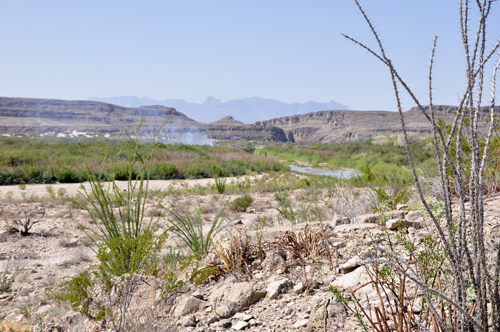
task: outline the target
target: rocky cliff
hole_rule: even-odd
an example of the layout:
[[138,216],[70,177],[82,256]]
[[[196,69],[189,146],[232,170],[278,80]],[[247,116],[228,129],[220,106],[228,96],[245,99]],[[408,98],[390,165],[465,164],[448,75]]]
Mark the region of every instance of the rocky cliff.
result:
[[42,99],[10,98],[0,98],[0,134],[32,136],[75,136],[84,134],[90,136],[123,133],[124,129],[134,132],[142,120],[139,135],[149,136],[156,132],[161,124],[170,116],[170,119],[161,134],[159,138],[193,142],[206,139],[225,140],[288,141],[283,130],[272,126],[247,125],[228,117],[214,123],[208,124],[199,123],[172,108],[161,106],[153,106],[133,108],[128,108],[105,103],[89,101],[73,101]]
[[[198,122],[171,108],[163,106],[153,106],[130,108],[94,101],[73,101],[42,99],[12,98],[0,98],[0,135],[51,136],[76,136],[85,134],[89,136],[104,135],[119,135],[125,129],[133,133],[141,121],[140,135],[149,136],[156,132],[163,121],[172,116],[159,138],[194,143],[207,140],[244,140],[290,142],[337,142],[358,141],[373,137],[398,134],[402,133],[400,118],[398,112],[376,111],[352,111],[338,110],[324,111],[284,117],[258,122],[252,125],[244,124],[230,116],[208,124]],[[409,132],[424,137],[431,136],[431,125],[417,108],[413,108],[403,114]],[[451,124],[454,118],[454,106],[435,106],[436,116]],[[485,108],[480,115],[481,131],[485,131],[485,120],[489,111]]]
[[[339,110],[335,111],[324,111],[300,115],[284,117],[255,123],[266,128],[267,126],[282,128],[288,136],[298,142],[335,142],[358,141],[377,136],[398,134],[402,133],[400,116],[398,112],[376,111],[348,111]],[[417,134],[423,137],[429,137],[432,133],[432,126],[419,109],[415,107],[404,113],[404,119],[408,132]],[[435,106],[435,113],[438,118],[442,118],[448,123],[453,123],[455,106]],[[483,108],[480,114],[480,131],[486,132],[485,120],[488,114],[488,108]],[[497,107],[497,112],[500,111],[500,107]]]

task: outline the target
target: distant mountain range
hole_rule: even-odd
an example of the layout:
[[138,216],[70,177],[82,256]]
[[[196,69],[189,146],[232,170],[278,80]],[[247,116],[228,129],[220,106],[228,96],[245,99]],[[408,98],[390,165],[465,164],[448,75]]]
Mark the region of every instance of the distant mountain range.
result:
[[[74,101],[47,99],[0,97],[0,135],[41,137],[50,136],[76,138],[84,135],[88,137],[115,137],[123,133],[124,128],[133,133],[142,120],[138,135],[143,138],[152,137],[164,120],[171,116],[167,124],[158,137],[163,142],[182,142],[188,144],[210,144],[214,141],[225,140],[293,142],[337,142],[362,141],[372,137],[377,139],[402,134],[399,112],[336,110],[320,111],[298,115],[281,117],[264,121],[258,121],[253,124],[244,124],[229,115],[210,123],[201,123],[198,118],[193,119],[174,109],[159,105],[155,106],[126,107],[95,101]],[[433,127],[420,111],[415,107],[403,113],[408,133],[419,139],[431,136]],[[455,106],[435,105],[435,115],[448,123],[453,123]],[[484,135],[486,130],[485,121],[488,117],[489,107],[481,108],[479,116],[479,128]],[[496,113],[500,112],[500,107],[496,107]]]
[[241,99],[237,99],[224,102],[213,97],[208,97],[202,104],[186,102],[184,99],[175,99],[157,100],[145,97],[140,98],[133,96],[123,96],[119,97],[107,97],[99,98],[93,97],[88,100],[108,103],[125,107],[134,108],[145,106],[159,105],[173,108],[191,118],[199,122],[208,123],[214,122],[226,116],[231,116],[235,119],[244,123],[249,124],[270,119],[327,110],[349,110],[349,107],[334,101],[323,103],[312,101],[305,103],[294,103],[290,104],[276,100],[270,99],[264,99],[257,97]]

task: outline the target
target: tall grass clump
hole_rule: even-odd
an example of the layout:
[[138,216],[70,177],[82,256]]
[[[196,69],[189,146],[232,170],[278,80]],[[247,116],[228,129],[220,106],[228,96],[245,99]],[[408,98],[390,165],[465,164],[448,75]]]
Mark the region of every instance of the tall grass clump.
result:
[[[482,107],[485,85],[485,73],[490,61],[500,48],[500,41],[495,42],[491,48],[487,48],[487,25],[496,0],[460,1],[459,6],[460,29],[465,55],[465,91],[461,94],[453,123],[445,124],[436,117],[433,101],[432,79],[434,58],[438,37],[434,38],[429,71],[429,106],[424,106],[401,76],[388,56],[379,36],[361,5],[355,0],[376,41],[378,51],[349,36],[344,36],[373,55],[389,69],[399,113],[409,164],[417,192],[427,215],[432,223],[443,258],[439,274],[431,279],[415,266],[412,257],[401,253],[391,246],[374,244],[373,259],[363,262],[375,268],[374,282],[380,294],[389,293],[400,294],[395,311],[398,331],[491,331],[500,331],[500,248],[488,247],[485,239],[488,225],[485,221],[484,203],[487,193],[487,165],[492,163],[491,148],[496,120],[495,108],[496,76],[500,60],[492,65],[491,99],[488,107]],[[409,139],[401,102],[401,93],[409,95],[427,121],[432,125],[432,143],[439,172],[440,187],[443,199],[443,214],[434,209],[429,198],[425,196],[420,177],[415,166],[416,162]],[[390,275],[398,275],[412,282],[412,288],[417,288],[423,299],[423,311],[429,315],[413,316],[412,297],[408,298],[404,284],[392,282],[391,287],[380,278]],[[374,305],[373,310],[382,312],[382,316],[371,316],[364,312],[364,317],[372,320],[371,328],[379,332],[390,330],[384,322],[388,314],[384,305]],[[483,136],[479,130],[480,116],[483,112],[487,114],[487,133]],[[479,20],[471,30],[473,17]],[[437,259],[429,254],[425,259],[433,261]],[[379,296],[380,303],[384,303],[385,296]],[[411,252],[418,253],[406,243]],[[446,280],[446,285],[442,284],[439,280]]]
[[217,177],[215,177],[215,185],[217,193],[221,195],[226,191],[226,179],[222,179]]
[[172,202],[166,209],[171,216],[168,220],[169,222],[169,231],[179,236],[197,258],[200,258],[208,252],[212,243],[212,239],[228,224],[224,213],[229,203],[229,199],[214,217],[209,226],[207,232],[203,228],[203,224],[202,211],[199,202],[192,211],[184,211],[175,207],[175,206]]

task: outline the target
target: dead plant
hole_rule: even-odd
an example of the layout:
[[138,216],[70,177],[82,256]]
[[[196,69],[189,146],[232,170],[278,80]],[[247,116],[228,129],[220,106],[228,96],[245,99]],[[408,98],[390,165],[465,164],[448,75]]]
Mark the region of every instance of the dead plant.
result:
[[[298,266],[302,267],[304,273],[305,285],[307,291],[309,292],[313,289],[314,267],[314,263],[320,259],[326,257],[328,258],[330,269],[333,269],[333,256],[329,239],[333,235],[331,230],[321,227],[313,231],[309,224],[306,224],[304,230],[300,232],[287,231],[280,237],[275,240],[274,245],[279,251],[289,252],[294,258],[292,262],[287,262],[287,267],[292,266]],[[306,266],[310,266],[310,270],[308,274]]]
[[10,233],[15,233],[13,232],[19,233],[19,236],[28,236],[30,233],[30,231],[34,225],[42,221],[42,219],[45,214],[45,209],[42,205],[38,207],[27,211],[23,211],[24,217],[23,219],[17,219],[14,223],[14,225],[9,224],[11,223],[6,222],[7,231]]

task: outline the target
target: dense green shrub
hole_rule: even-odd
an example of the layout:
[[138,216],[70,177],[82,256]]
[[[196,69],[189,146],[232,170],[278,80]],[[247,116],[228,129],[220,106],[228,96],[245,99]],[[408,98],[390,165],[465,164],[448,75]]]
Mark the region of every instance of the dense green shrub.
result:
[[[94,140],[82,140],[75,143],[67,139],[51,138],[46,138],[49,142],[26,138],[0,137],[0,185],[31,183],[76,183],[86,181],[81,170],[86,163],[90,170],[103,179],[112,178],[116,180],[126,180],[131,171],[134,179],[138,176],[137,165],[133,165],[132,169],[123,162],[127,160],[127,153],[120,141],[111,139],[98,141]],[[155,163],[151,169],[151,179],[188,179],[236,176],[244,175],[250,172],[262,172],[282,170],[284,166],[272,158],[264,158],[247,153],[253,152],[253,148],[243,149],[218,146],[196,146],[177,144],[164,144],[158,143],[156,147]],[[145,155],[153,145],[141,143],[137,145],[137,155]]]
[[251,196],[247,195],[244,195],[244,196],[236,198],[232,203],[231,208],[232,206],[233,210],[241,212],[246,212],[247,208],[254,202],[254,200]]
[[56,168],[53,168],[52,172],[54,177],[57,182],[62,183],[76,183],[83,182],[84,180],[83,176],[80,171],[72,167],[64,165]]
[[150,179],[155,180],[164,180],[175,179],[180,178],[177,167],[175,164],[171,163],[156,163],[152,168],[150,172]]

